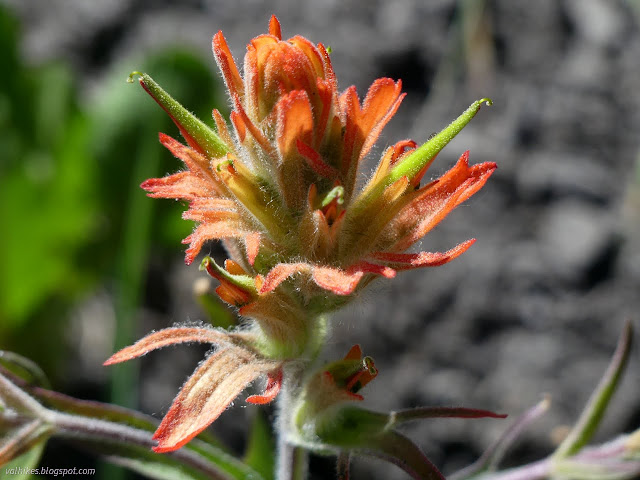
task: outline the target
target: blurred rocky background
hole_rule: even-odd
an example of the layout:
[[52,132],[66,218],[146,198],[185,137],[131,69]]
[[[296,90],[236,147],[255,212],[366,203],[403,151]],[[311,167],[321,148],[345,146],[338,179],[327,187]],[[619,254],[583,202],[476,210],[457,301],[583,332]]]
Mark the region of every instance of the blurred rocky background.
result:
[[[536,459],[551,451],[563,427],[574,421],[608,363],[625,318],[640,322],[640,33],[638,0],[325,0],[321,1],[119,0],[1,0],[0,5],[0,225],[0,348],[15,350],[38,361],[60,391],[79,397],[132,405],[160,418],[204,351],[197,347],[182,347],[145,357],[129,370],[105,369],[100,363],[121,343],[174,323],[206,319],[193,295],[193,284],[202,277],[196,266],[185,267],[180,241],[192,227],[180,219],[181,204],[148,199],[137,186],[143,179],[179,169],[178,163],[157,145],[157,130],[177,136],[177,130],[141,90],[124,82],[130,71],[143,68],[188,107],[207,120],[214,105],[224,110],[228,104],[209,49],[212,35],[222,28],[238,61],[249,38],[265,31],[272,12],[279,16],[285,37],[300,34],[333,47],[332,60],[342,89],[354,83],[362,96],[375,77],[400,78],[408,95],[371,158],[391,143],[408,136],[422,143],[476,99],[486,95],[494,99],[440,155],[431,172],[435,178],[469,148],[472,162],[495,161],[500,167],[482,191],[458,209],[423,241],[423,250],[446,249],[473,236],[479,241],[457,261],[439,268],[405,273],[392,282],[382,281],[352,307],[338,315],[327,358],[343,355],[354,342],[375,359],[381,375],[364,391],[371,408],[392,409],[422,405],[460,405],[487,408],[517,416],[549,392],[554,403],[547,415],[526,433],[508,457],[510,464]],[[509,420],[435,420],[410,427],[407,432],[446,473],[472,462],[508,424]],[[640,354],[635,351],[621,389],[605,419],[598,440],[640,427]],[[212,428],[238,452],[242,452],[247,426],[255,411],[239,401]],[[406,479],[399,470],[376,461],[354,461],[354,478]],[[69,467],[92,461],[54,441],[45,454],[43,465]],[[319,456],[312,461],[313,478],[331,478],[333,463]],[[210,254],[223,255],[219,247],[211,244]]]

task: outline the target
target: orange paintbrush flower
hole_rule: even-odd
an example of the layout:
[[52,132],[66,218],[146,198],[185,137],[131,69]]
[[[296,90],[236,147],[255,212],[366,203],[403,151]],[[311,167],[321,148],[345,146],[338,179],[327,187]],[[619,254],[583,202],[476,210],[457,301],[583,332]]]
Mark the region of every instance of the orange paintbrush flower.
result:
[[[183,388],[158,430],[159,452],[177,448],[208,425],[248,383],[264,373],[268,378],[265,394],[251,397],[254,403],[265,403],[277,395],[288,362],[305,362],[315,357],[327,333],[324,314],[338,308],[376,277],[393,278],[397,271],[446,263],[466,251],[475,240],[469,240],[443,253],[406,252],[450,212],[480,189],[497,166],[493,162],[470,166],[467,151],[445,175],[420,187],[421,179],[440,150],[469,122],[488,99],[477,100],[457,119],[422,146],[405,139],[385,150],[375,172],[361,191],[355,189],[359,167],[404,98],[400,82],[384,77],[374,82],[361,102],[354,86],[340,93],[327,48],[299,36],[283,41],[279,21],[272,16],[268,34],[257,36],[248,44],[242,75],[221,32],[213,37],[213,51],[233,103],[229,126],[217,109],[213,111],[215,130],[193,116],[147,75],[139,73],[141,85],[177,124],[187,146],[161,133],[159,141],[184,163],[185,170],[163,178],[150,179],[141,184],[150,196],[185,200],[190,204],[183,217],[198,224],[187,239],[186,264],[192,263],[207,240],[223,240],[230,257],[222,267],[206,257],[201,267],[221,282],[216,293],[249,320],[243,326],[241,342],[204,331],[203,340],[224,346],[202,364]],[[135,345],[115,355],[108,363],[130,359],[147,351]],[[150,337],[155,349],[168,343],[160,331]],[[348,378],[339,389],[355,399],[355,391]],[[359,369],[355,383],[371,374]]]
[[[406,139],[389,148],[363,191],[355,192],[356,174],[361,163],[402,101],[401,84],[385,77],[374,82],[361,104],[354,86],[340,94],[328,52],[322,44],[315,45],[299,35],[283,42],[279,21],[272,16],[268,34],[258,36],[248,44],[242,77],[221,31],[213,37],[213,50],[234,105],[231,117],[233,135],[219,112],[214,111],[217,134],[200,122],[191,118],[145,74],[139,82],[173,117],[190,147],[184,146],[162,134],[160,141],[185,163],[187,170],[162,179],[151,179],[141,185],[154,197],[181,198],[191,203],[184,216],[200,224],[188,239],[186,262],[191,263],[207,239],[225,239],[234,260],[253,273],[266,277],[259,294],[271,292],[285,279],[297,273],[310,277],[317,286],[340,296],[353,293],[363,277],[373,275],[394,276],[396,270],[443,264],[467,250],[468,241],[445,253],[402,254],[457,206],[482,187],[496,166],[492,162],[469,167],[467,153],[441,178],[419,188],[420,181],[437,152],[472,118],[486,99],[474,103],[462,116],[421,147]],[[238,240],[244,241],[244,249],[237,249]]]

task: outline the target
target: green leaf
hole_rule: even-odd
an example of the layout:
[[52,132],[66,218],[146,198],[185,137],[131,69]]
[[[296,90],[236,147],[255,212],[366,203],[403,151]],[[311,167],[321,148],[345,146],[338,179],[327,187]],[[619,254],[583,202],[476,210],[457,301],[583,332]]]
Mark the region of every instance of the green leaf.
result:
[[257,409],[252,425],[248,444],[244,458],[244,462],[262,475],[265,480],[274,480],[275,464],[275,444],[271,428],[261,411]]
[[50,388],[50,382],[41,368],[33,361],[23,356],[13,352],[0,350],[0,364],[22,378],[26,381],[45,388]]
[[609,365],[597,387],[591,396],[577,422],[568,435],[553,455],[554,459],[566,458],[575,454],[587,444],[595,432],[618,385],[628,361],[632,340],[633,331],[631,322],[626,321],[616,349]]
[[165,91],[146,73],[134,72],[129,76],[129,81],[133,83],[133,76],[140,75],[140,84],[167,113],[177,125],[186,141],[194,148],[198,147],[211,158],[217,158],[225,155],[230,150],[216,132],[190,112],[174,99]]
[[484,98],[474,102],[453,122],[414,151],[408,155],[396,166],[391,171],[383,181],[385,186],[390,185],[399,179],[405,176],[411,179],[435,159],[436,155],[466,126],[477,113],[483,104],[492,105],[492,101],[488,98]]
[[315,434],[325,443],[343,449],[359,448],[366,444],[373,437],[383,433],[390,424],[390,419],[389,415],[368,410],[349,405],[331,408],[319,415],[315,424]]
[[456,120],[411,153],[404,157],[387,175],[382,178],[371,188],[357,198],[351,207],[348,215],[353,218],[359,215],[369,207],[377,199],[381,196],[387,187],[403,177],[407,177],[410,180],[431,163],[439,152],[467,125],[480,109],[483,104],[492,105],[492,101],[488,98],[483,98],[470,105]]

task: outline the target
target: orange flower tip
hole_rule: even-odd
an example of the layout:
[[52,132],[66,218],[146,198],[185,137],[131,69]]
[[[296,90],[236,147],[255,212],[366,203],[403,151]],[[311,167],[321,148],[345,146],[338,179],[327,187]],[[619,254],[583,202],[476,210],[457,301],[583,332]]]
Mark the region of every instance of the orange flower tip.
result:
[[121,361],[121,360],[117,358],[117,354],[115,354],[110,357],[104,362],[103,361],[103,366],[107,366],[122,362]]
[[187,266],[191,265],[193,262],[197,253],[195,252],[189,253],[189,252],[185,255],[185,259],[184,261]]
[[245,400],[249,403],[260,405],[268,404],[275,399],[279,392],[281,388],[283,377],[283,373],[281,368],[272,376],[270,373],[264,393],[260,395],[251,395]]
[[360,344],[356,344],[351,347],[351,348],[347,354],[345,355],[344,360],[358,360],[363,357],[362,356],[362,350]]
[[152,178],[144,181],[140,184],[141,188],[147,191],[152,192],[154,188],[158,182],[159,179]]
[[134,77],[137,76],[141,77],[140,80],[141,81],[142,81],[143,73],[139,71],[132,71],[127,78],[127,83],[134,83]]
[[152,450],[156,453],[168,453],[177,450],[183,446],[183,444],[178,444],[180,445],[160,446],[160,445],[152,447]]
[[274,36],[279,39],[277,40],[282,40],[281,27],[280,23],[276,16],[272,14],[269,24],[269,34]]

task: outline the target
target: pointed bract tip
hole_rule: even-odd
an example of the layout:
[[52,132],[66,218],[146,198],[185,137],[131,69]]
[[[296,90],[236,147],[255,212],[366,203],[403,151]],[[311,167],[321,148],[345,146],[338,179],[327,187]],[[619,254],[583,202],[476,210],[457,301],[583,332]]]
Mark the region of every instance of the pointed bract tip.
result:
[[103,362],[103,366],[108,366],[119,362],[113,357],[117,356],[114,354],[105,361]]
[[269,34],[270,34],[278,38],[278,40],[282,40],[281,27],[280,23],[276,16],[272,15],[270,19],[269,26]]

